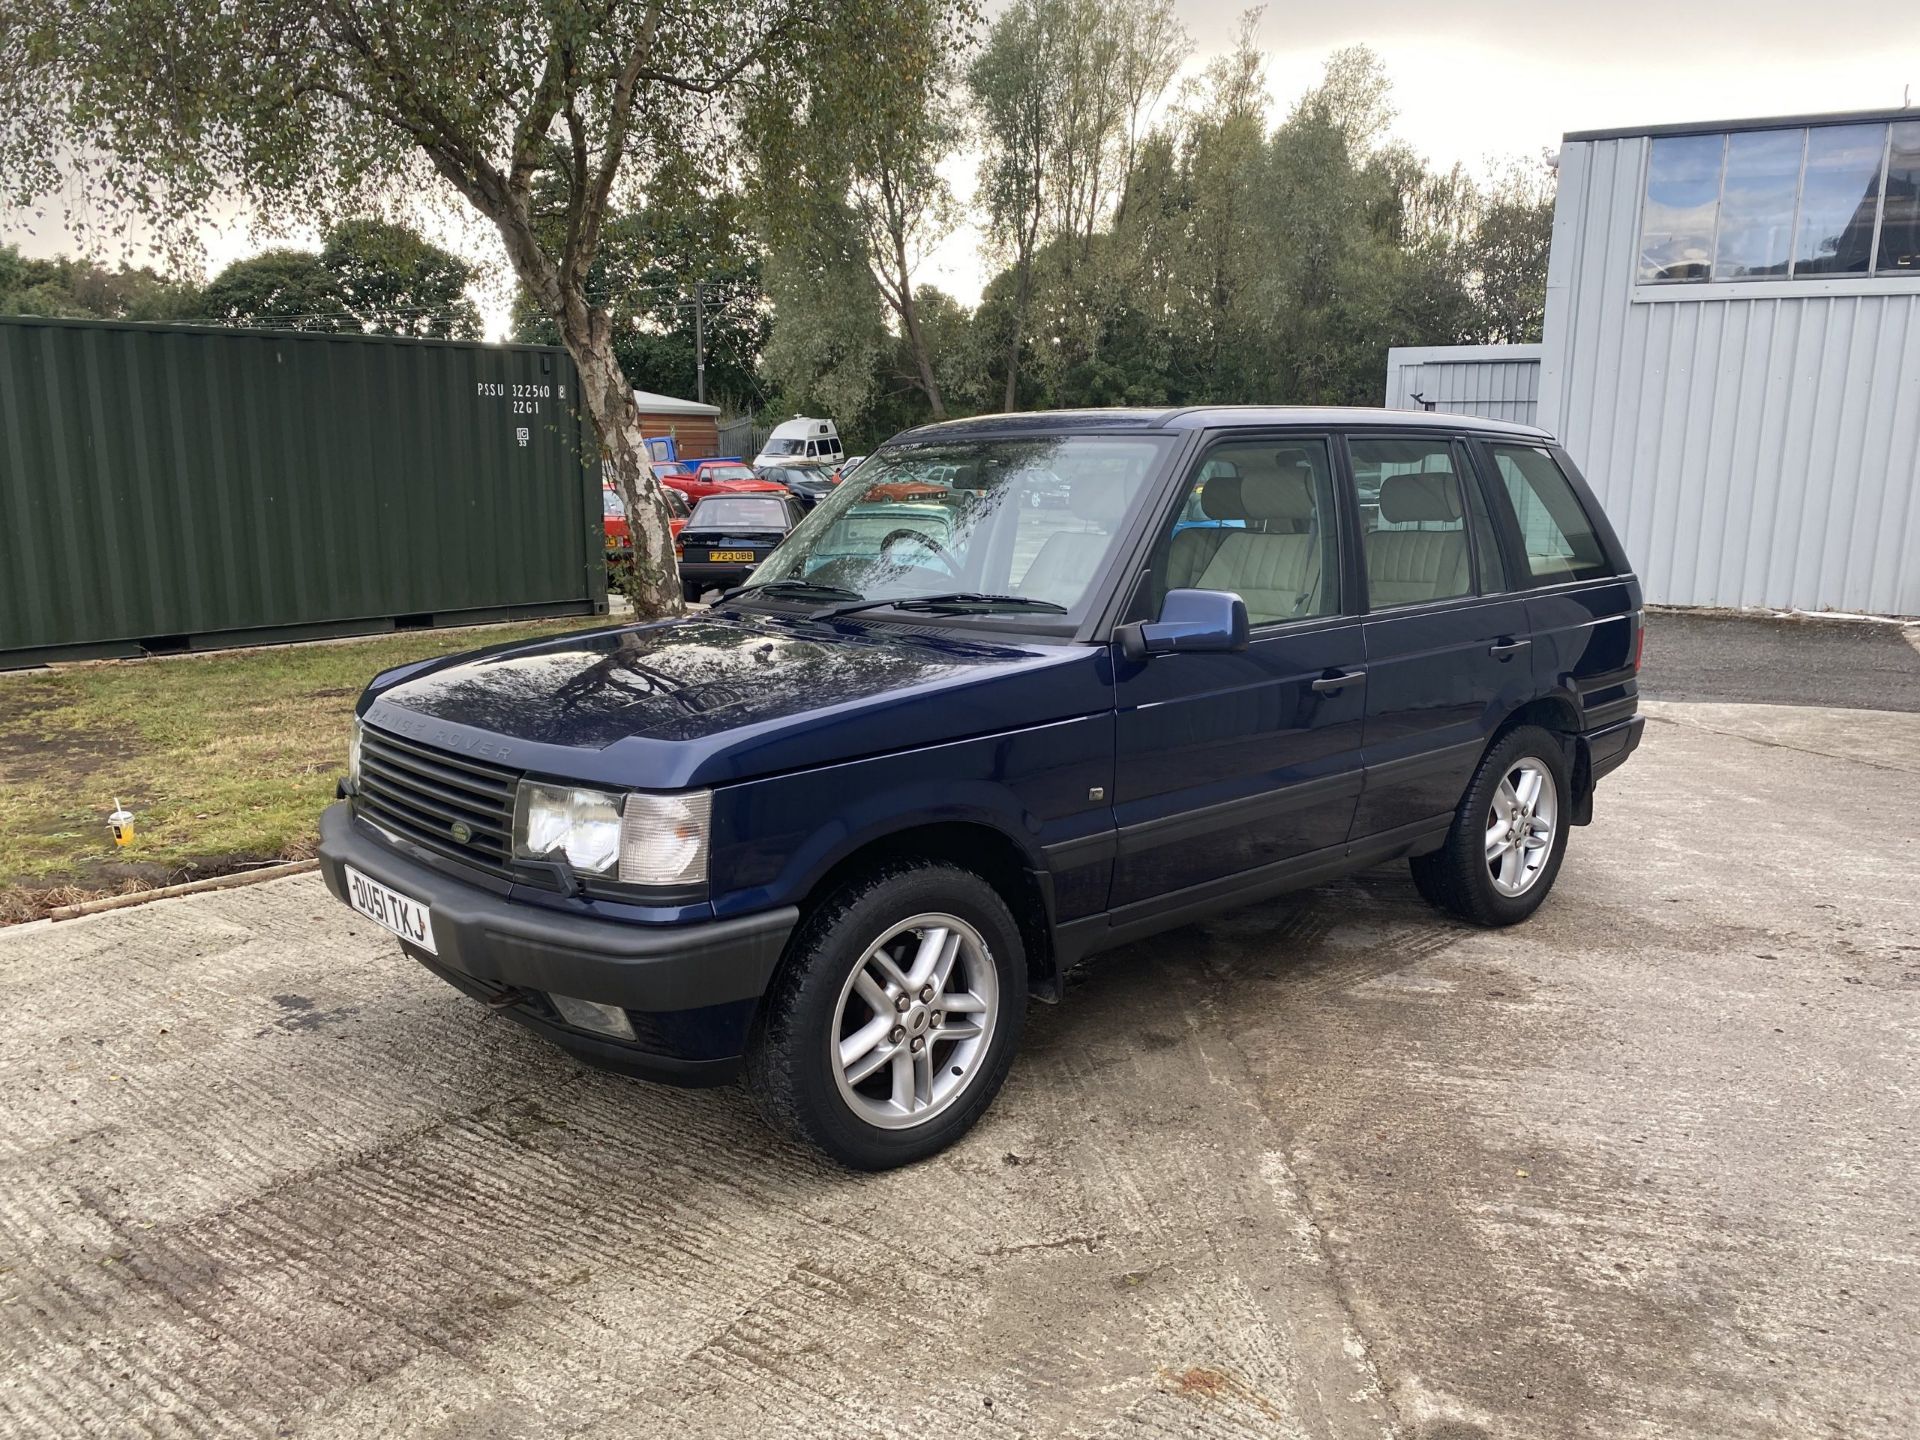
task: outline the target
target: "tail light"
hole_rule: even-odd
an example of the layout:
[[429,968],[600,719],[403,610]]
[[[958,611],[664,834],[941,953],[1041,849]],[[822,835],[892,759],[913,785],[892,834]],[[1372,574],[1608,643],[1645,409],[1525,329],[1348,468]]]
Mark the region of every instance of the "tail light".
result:
[[674,546],[676,559],[684,559],[684,544],[676,541]]
[[1638,673],[1642,664],[1646,634],[1646,625],[1644,615],[1636,617],[1636,626],[1635,645],[1632,663],[1633,670]]

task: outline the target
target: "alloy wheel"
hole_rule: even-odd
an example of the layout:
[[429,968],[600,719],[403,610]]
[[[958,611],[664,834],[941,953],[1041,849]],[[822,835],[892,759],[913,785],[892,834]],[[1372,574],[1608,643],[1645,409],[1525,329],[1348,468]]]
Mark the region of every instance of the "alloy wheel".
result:
[[1485,855],[1492,884],[1499,894],[1514,898],[1527,892],[1545,869],[1558,831],[1557,789],[1550,768],[1534,755],[1518,757],[1509,767],[1492,800],[1486,820]]
[[839,1093],[856,1115],[876,1127],[899,1130],[923,1124],[954,1104],[984,1069],[999,1011],[999,982],[994,963],[978,931],[954,915],[932,912],[912,917],[890,928],[866,950],[844,984],[837,1005],[830,1057]]

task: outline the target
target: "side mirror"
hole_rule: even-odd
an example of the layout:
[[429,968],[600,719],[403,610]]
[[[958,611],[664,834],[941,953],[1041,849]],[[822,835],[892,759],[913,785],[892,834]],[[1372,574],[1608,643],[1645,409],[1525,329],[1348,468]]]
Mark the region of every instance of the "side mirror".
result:
[[1179,588],[1166,594],[1158,620],[1123,626],[1116,633],[1127,658],[1141,661],[1153,655],[1181,652],[1234,652],[1248,648],[1251,624],[1243,598],[1230,592]]

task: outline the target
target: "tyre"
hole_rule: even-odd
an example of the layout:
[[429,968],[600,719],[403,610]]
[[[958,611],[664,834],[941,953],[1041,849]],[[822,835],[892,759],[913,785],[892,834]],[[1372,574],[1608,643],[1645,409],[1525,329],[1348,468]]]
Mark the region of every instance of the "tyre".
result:
[[683,599],[689,604],[698,603],[705,590],[704,586],[697,582],[682,580]]
[[1543,903],[1556,878],[1566,849],[1572,798],[1567,761],[1561,739],[1538,726],[1520,726],[1500,736],[1484,756],[1466,790],[1442,849],[1409,861],[1416,888],[1432,905],[1483,926],[1510,926],[1526,919]]
[[1026,958],[1018,927],[1001,896],[981,877],[952,865],[928,861],[891,865],[847,885],[802,920],[771,988],[747,1056],[747,1087],[772,1127],[854,1168],[877,1171],[909,1163],[940,1151],[968,1130],[994,1100],[1020,1043],[1027,996]]

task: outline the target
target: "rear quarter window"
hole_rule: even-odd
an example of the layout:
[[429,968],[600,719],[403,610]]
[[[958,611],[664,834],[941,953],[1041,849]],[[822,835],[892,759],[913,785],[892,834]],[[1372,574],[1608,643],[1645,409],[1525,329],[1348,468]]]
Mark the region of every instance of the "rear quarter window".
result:
[[1533,584],[1544,585],[1613,574],[1613,569],[1575,490],[1549,452],[1537,447],[1508,444],[1490,444],[1500,488],[1512,507],[1527,571]]

